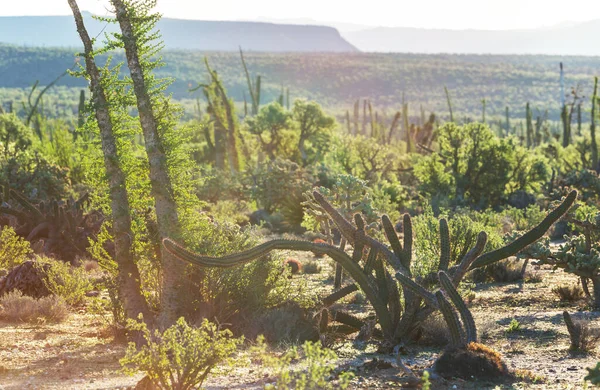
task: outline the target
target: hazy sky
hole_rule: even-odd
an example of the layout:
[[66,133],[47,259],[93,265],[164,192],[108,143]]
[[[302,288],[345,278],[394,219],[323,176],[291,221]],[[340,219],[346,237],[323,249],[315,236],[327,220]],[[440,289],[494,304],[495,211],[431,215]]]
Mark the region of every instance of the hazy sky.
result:
[[[568,2],[553,0],[373,0],[214,0],[209,1],[195,0],[158,0],[158,10],[168,17],[207,20],[250,20],[260,18],[280,19],[293,18],[310,18],[317,21],[351,23],[375,26],[393,26],[464,29],[497,29],[530,28],[554,25],[569,21],[581,21],[600,19],[600,0],[569,0]],[[70,11],[66,0],[3,0],[0,9],[0,16],[17,15],[68,15]],[[80,8],[98,14],[106,14],[107,0],[78,0]]]

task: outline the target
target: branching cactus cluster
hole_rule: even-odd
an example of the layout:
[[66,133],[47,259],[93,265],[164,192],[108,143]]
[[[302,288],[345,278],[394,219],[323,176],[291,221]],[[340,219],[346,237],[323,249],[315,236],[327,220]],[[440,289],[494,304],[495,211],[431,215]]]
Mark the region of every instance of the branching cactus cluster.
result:
[[[262,258],[273,250],[290,250],[315,252],[327,255],[337,262],[352,279],[354,283],[341,287],[323,300],[324,306],[328,306],[360,288],[374,309],[386,344],[392,346],[403,340],[409,339],[427,317],[435,311],[441,311],[450,331],[451,345],[464,346],[476,340],[477,334],[474,320],[467,306],[457,291],[457,287],[469,270],[488,265],[516,254],[542,237],[549,228],[570,208],[578,194],[574,190],[538,225],[509,244],[497,250],[483,253],[487,239],[486,232],[481,232],[474,247],[455,265],[450,268],[450,234],[446,220],[440,220],[441,250],[438,271],[421,279],[413,277],[411,270],[413,239],[411,219],[408,214],[404,215],[404,233],[403,244],[398,238],[391,221],[385,214],[381,219],[383,230],[389,242],[389,246],[369,236],[365,230],[365,222],[361,214],[354,214],[354,224],[345,218],[316,190],[313,195],[342,237],[340,246],[296,240],[278,239],[266,242],[244,252],[220,257],[203,256],[187,250],[173,240],[166,238],[163,243],[167,250],[180,259],[205,267],[231,267]],[[345,323],[359,329],[365,324],[346,313],[335,317],[336,321]],[[346,246],[352,247],[351,254],[347,253]]]

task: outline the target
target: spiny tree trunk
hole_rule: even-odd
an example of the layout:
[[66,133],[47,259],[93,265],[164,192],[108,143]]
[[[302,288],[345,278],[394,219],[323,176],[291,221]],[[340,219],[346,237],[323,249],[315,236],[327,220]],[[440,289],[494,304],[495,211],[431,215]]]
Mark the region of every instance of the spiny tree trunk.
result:
[[104,89],[101,83],[101,76],[94,60],[92,42],[86,29],[79,9],[75,0],[68,0],[74,16],[78,32],[83,43],[87,75],[90,79],[90,90],[96,118],[100,132],[104,162],[109,184],[115,246],[115,260],[118,265],[118,271],[117,282],[120,296],[122,300],[126,316],[135,319],[141,312],[147,321],[151,321],[150,311],[146,301],[141,293],[141,285],[139,271],[132,257],[131,250],[132,237],[130,209],[124,174],[120,166],[110,113]]
[[[111,0],[111,4],[115,7],[116,17],[120,27],[128,66],[132,80],[134,92],[136,96],[140,121],[145,141],[145,145],[149,163],[151,187],[151,194],[154,198],[160,239],[172,236],[180,237],[179,222],[173,188],[167,165],[167,160],[158,131],[158,127],[138,51],[138,40],[134,33],[127,5],[121,0]],[[178,293],[183,276],[184,267],[165,250],[161,248],[162,260],[162,278],[161,311],[159,322],[161,326],[168,326],[176,320],[181,298]]]

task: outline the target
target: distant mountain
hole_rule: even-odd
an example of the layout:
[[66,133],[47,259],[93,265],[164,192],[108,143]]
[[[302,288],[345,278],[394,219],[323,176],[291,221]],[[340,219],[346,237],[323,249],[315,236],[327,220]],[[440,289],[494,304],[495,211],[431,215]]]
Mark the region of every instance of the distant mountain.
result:
[[368,52],[393,52],[438,53],[491,54],[540,54],[563,55],[600,55],[600,46],[596,40],[600,33],[600,20],[580,23],[567,23],[547,28],[516,30],[458,30],[403,28],[386,28],[382,27],[346,32],[342,35],[360,50]]
[[[354,52],[358,50],[345,40],[336,29],[330,27],[248,22],[210,21],[187,20],[163,18],[158,25],[167,49],[176,49],[212,51],[236,51],[240,46],[247,51],[276,52]],[[77,34],[72,16],[22,16],[20,17],[0,17],[0,42],[17,45],[52,47],[79,47],[81,43]],[[93,19],[89,13],[84,13],[84,18],[91,36],[101,36],[103,32],[114,32],[117,25],[104,23]]]

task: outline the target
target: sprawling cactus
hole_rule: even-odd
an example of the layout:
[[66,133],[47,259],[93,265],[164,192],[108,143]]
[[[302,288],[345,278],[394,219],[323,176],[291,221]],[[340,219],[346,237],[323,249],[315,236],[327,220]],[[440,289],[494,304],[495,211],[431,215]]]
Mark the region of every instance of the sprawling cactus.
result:
[[[440,222],[442,235],[440,263],[439,271],[421,280],[414,280],[410,270],[412,255],[413,239],[410,215],[404,215],[404,244],[400,242],[389,218],[384,215],[381,219],[384,232],[389,242],[389,246],[369,236],[365,230],[365,222],[360,214],[354,214],[354,225],[336,210],[321,193],[315,191],[312,196],[342,236],[341,248],[328,244],[294,240],[272,240],[240,253],[219,257],[204,256],[190,252],[169,238],[162,241],[166,249],[180,259],[205,267],[231,267],[261,258],[273,250],[294,250],[324,253],[329,256],[347,272],[355,283],[341,288],[322,300],[325,305],[331,304],[359,288],[363,291],[374,309],[384,337],[390,346],[403,339],[410,338],[421,323],[434,311],[440,310],[450,330],[452,344],[460,347],[476,340],[476,330],[472,315],[456,289],[467,272],[471,269],[488,265],[517,253],[540,238],[571,206],[577,195],[576,191],[571,192],[556,209],[551,212],[540,224],[503,248],[482,254],[487,240],[486,232],[481,232],[475,245],[456,266],[448,269],[448,249],[449,233],[445,219]],[[426,287],[432,284],[439,284],[439,290],[432,292]],[[357,321],[347,321],[347,325],[358,327],[361,322]],[[353,249],[351,256],[345,252],[345,245],[350,245]],[[403,290],[401,303],[397,280]]]
[[89,202],[87,193],[77,200],[71,199],[64,201],[51,201],[34,204],[24,196],[16,191],[10,189],[10,197],[12,201],[12,206],[0,206],[0,215],[8,215],[14,217],[15,232],[32,243],[38,252],[56,256],[65,261],[72,261],[77,256],[84,255],[89,244],[89,238],[97,234],[104,220],[102,214],[95,211],[88,213],[84,211],[84,205]]

